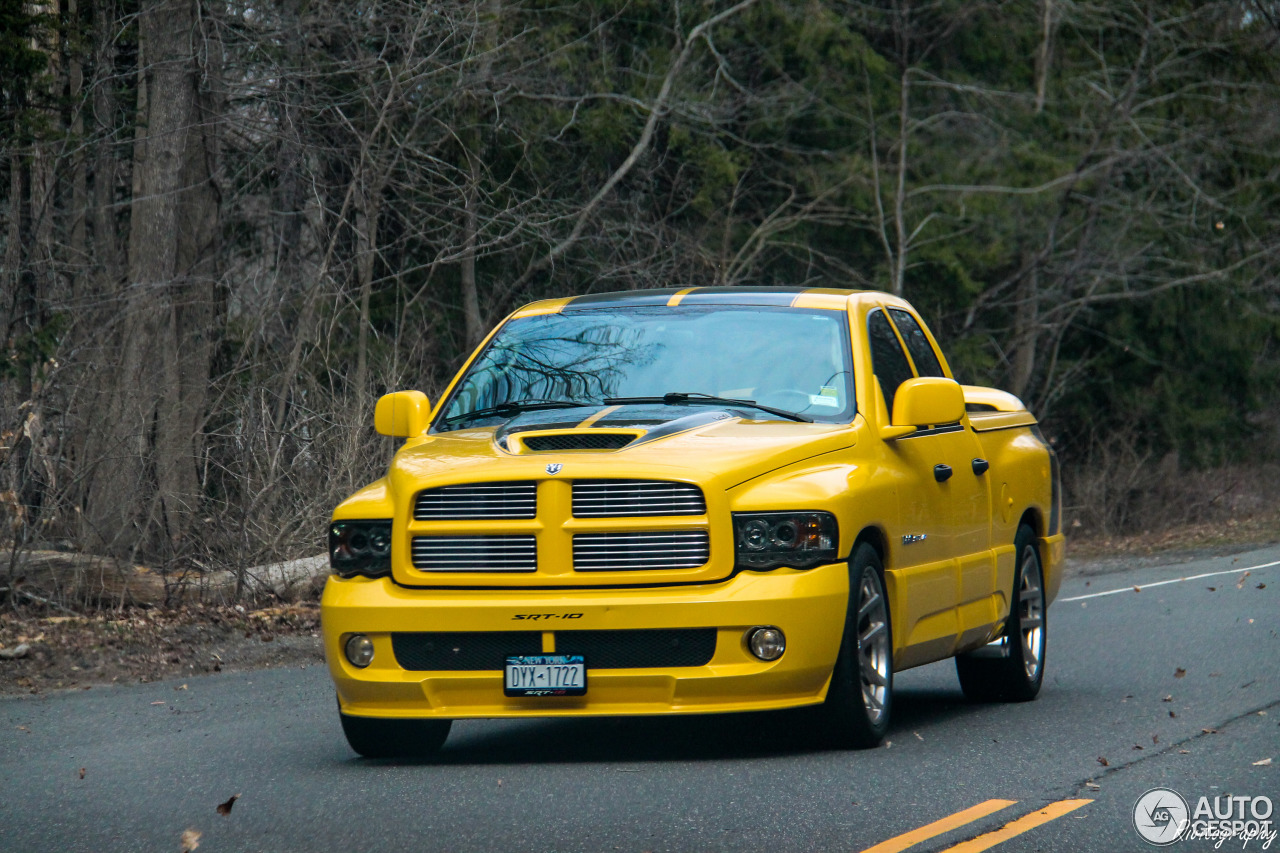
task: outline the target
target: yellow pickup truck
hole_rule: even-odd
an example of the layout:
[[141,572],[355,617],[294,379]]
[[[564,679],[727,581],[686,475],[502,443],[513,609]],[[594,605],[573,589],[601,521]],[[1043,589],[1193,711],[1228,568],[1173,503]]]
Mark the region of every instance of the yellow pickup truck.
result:
[[1048,606],[1059,588],[1063,551],[1057,459],[1021,402],[1006,392],[958,384],[927,327],[908,302],[880,292],[774,287],[636,290],[537,302],[512,313],[477,350],[433,408],[419,391],[401,391],[380,398],[374,415],[377,432],[405,439],[385,475],[338,505],[328,529],[332,572],[321,600],[324,647],[348,743],[363,756],[424,755],[442,747],[453,719],[709,713],[812,707],[816,730],[835,747],[866,747],[880,743],[890,724],[893,672],[954,656],[964,694],[979,700],[1026,701],[1037,696],[1044,674]]

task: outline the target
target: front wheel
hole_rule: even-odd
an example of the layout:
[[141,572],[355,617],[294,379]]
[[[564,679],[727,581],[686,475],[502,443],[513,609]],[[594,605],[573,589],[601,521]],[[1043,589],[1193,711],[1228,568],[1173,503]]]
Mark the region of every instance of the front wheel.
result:
[[435,754],[440,750],[448,736],[452,720],[418,719],[385,719],[350,716],[340,713],[342,728],[349,745],[357,753],[366,758],[421,758]]
[[1033,531],[1023,524],[1015,537],[1016,566],[1010,611],[1001,638],[987,646],[956,658],[957,672],[963,692],[968,698],[979,701],[1028,701],[1036,698],[1043,682],[1047,636],[1047,610],[1042,569]]
[[841,645],[822,712],[826,739],[832,745],[843,748],[867,748],[879,745],[888,730],[892,701],[892,635],[881,561],[875,549],[865,543],[857,546],[850,562],[850,597]]

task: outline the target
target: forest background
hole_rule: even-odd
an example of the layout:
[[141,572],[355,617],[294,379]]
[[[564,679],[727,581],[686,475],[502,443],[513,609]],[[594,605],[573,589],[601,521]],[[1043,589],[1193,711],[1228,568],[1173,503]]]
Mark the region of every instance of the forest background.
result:
[[[0,586],[17,587],[24,554],[45,550],[106,556],[151,567],[166,582],[230,571],[236,596],[254,590],[246,567],[320,553],[331,506],[383,470],[393,446],[370,427],[379,394],[414,387],[434,398],[471,349],[512,308],[539,297],[645,287],[775,284],[883,289],[910,298],[934,329],[961,380],[1012,390],[1041,418],[1064,463],[1069,534],[1103,536],[1193,522],[1221,523],[1276,505],[1280,348],[1280,4],[1262,0],[884,0],[880,2],[729,0],[0,0],[0,545]],[[63,578],[57,602],[86,602],[106,587]]]

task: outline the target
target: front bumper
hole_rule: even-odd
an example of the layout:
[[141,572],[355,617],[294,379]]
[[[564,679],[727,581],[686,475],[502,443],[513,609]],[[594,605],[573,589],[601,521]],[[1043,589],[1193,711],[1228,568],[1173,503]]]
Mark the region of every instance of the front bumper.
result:
[[[833,564],[806,571],[743,572],[720,584],[634,589],[553,591],[406,589],[387,579],[328,579],[321,606],[325,655],[343,713],[357,717],[472,718],[626,715],[729,712],[785,708],[820,703],[825,695],[840,644],[848,598],[848,572],[845,564]],[[489,632],[534,631],[541,633],[543,651],[566,650],[563,634],[575,629],[593,631],[715,628],[715,652],[703,666],[606,669],[588,668],[588,693],[579,697],[504,697],[502,670],[410,671],[399,666],[392,645],[393,632]],[[787,651],[775,662],[761,662],[747,651],[744,635],[752,626],[780,626],[787,637]],[[375,647],[373,662],[362,670],[349,664],[341,648],[352,632],[370,636]],[[582,614],[567,621],[557,614]]]

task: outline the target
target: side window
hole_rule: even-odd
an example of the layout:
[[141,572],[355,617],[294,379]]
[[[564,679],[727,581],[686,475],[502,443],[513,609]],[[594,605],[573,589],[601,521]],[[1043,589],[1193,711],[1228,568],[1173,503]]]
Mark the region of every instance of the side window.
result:
[[906,311],[892,308],[888,310],[905,343],[920,377],[945,377],[938,358],[922,328],[916,318]]
[[873,365],[873,371],[878,379],[885,397],[888,413],[892,412],[894,396],[899,385],[914,376],[900,343],[883,311],[877,308],[868,316],[868,329]]

